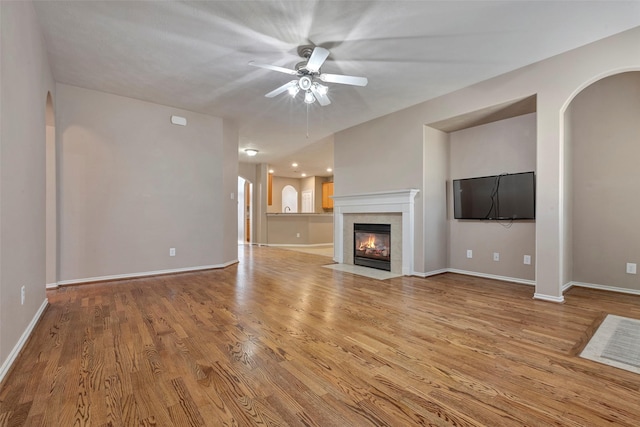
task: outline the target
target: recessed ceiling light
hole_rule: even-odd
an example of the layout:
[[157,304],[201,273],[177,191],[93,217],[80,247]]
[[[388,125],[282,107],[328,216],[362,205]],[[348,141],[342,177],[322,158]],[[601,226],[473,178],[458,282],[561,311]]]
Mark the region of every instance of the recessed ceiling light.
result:
[[291,166],[294,167],[298,167],[298,164],[294,162],[294,164],[293,162]]
[[306,173],[302,173],[301,175],[302,177],[306,177],[307,176]]
[[268,173],[269,172],[271,174],[275,173],[274,172],[274,170],[273,169],[269,169]]
[[247,155],[251,157],[252,157],[257,155],[259,151],[256,149],[249,148],[244,150]]
[[332,172],[332,168],[327,168],[326,171],[328,172]]

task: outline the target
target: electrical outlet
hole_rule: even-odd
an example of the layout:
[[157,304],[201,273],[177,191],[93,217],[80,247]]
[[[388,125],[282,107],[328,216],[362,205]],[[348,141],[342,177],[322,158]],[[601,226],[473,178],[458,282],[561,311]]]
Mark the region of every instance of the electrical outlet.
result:
[[300,238],[300,233],[296,233],[296,237],[299,238]]
[[471,250],[467,250],[466,253],[466,257],[468,258],[472,258],[473,256],[473,251]]
[[526,265],[530,265],[531,263],[531,256],[529,255],[524,255],[523,263]]
[[636,274],[637,272],[637,264],[635,263],[627,263],[626,266],[626,273],[629,274]]
[[493,255],[493,261],[499,261],[500,259],[500,254],[498,252],[494,252]]
[[169,255],[172,256],[176,256],[176,249],[174,248],[170,248]]
[[26,292],[25,286],[22,286],[21,289],[21,305],[24,305],[25,300]]

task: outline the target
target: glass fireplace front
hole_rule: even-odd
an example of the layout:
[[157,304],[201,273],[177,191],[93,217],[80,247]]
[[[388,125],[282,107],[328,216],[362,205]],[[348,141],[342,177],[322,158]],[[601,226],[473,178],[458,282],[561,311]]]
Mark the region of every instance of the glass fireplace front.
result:
[[391,271],[391,228],[390,224],[368,224],[356,223],[354,226],[354,265],[358,265],[375,268],[388,271]]

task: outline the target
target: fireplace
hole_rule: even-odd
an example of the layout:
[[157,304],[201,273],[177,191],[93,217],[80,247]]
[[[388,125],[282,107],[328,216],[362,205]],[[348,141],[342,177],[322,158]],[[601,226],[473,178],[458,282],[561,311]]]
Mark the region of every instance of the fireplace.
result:
[[354,265],[358,265],[375,268],[388,271],[391,271],[391,224],[386,224],[354,223]]
[[420,190],[414,189],[403,189],[378,192],[332,196],[334,203],[334,262],[353,265],[354,223],[390,224],[393,237],[391,241],[391,273],[406,275],[413,275],[414,249],[415,210],[414,199]]

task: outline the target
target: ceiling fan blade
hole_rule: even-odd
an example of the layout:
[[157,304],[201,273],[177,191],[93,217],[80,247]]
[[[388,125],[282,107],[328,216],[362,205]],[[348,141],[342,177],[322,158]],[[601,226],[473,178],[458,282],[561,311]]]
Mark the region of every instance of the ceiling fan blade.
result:
[[321,106],[325,106],[331,104],[330,100],[326,94],[319,91],[316,86],[311,86],[311,90],[313,94],[318,101]]
[[351,85],[358,86],[365,86],[368,84],[368,80],[366,77],[350,76],[346,75],[330,74],[325,74],[323,73],[318,76],[320,80],[330,83],[334,83]]
[[298,74],[296,70],[286,68],[268,64],[257,63],[253,61],[249,61],[248,65],[260,68],[276,71],[287,74],[292,75],[296,75]]
[[293,80],[289,82],[266,94],[265,97],[270,98],[274,97],[286,91],[291,87],[292,87],[298,84],[297,80]]
[[318,72],[320,68],[327,58],[330,53],[327,49],[320,47],[315,47],[308,60],[305,68],[310,72]]

